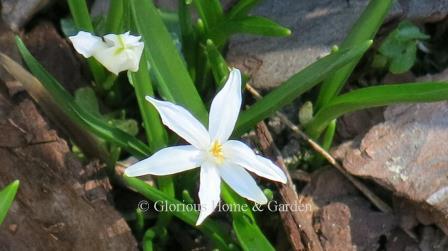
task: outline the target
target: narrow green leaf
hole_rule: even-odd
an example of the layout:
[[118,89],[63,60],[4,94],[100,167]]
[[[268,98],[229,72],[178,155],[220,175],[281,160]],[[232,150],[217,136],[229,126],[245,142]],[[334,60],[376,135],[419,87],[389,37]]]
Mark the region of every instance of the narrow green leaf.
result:
[[262,1],[260,0],[239,0],[238,3],[233,6],[230,11],[227,15],[226,17],[229,19],[237,18],[246,16],[252,8],[256,5]]
[[[368,5],[347,36],[340,46],[340,49],[346,49],[357,45],[367,40],[372,40],[383,22],[394,0],[371,0]],[[333,74],[332,76],[325,80],[320,89],[320,92],[316,104],[316,110],[320,109],[323,106],[339,93],[359,61],[363,55],[361,54],[350,63]]]
[[0,192],[0,225],[1,225],[6,216],[8,211],[12,204],[16,194],[19,187],[19,181],[17,180],[4,187]]
[[151,151],[154,152],[166,146],[167,140],[167,134],[165,129],[161,121],[158,113],[154,107],[150,103],[145,100],[145,96],[154,96],[154,92],[152,87],[152,83],[149,72],[145,54],[143,54],[140,61],[139,70],[136,72],[129,72],[130,82],[134,85],[135,93],[140,110],[141,115],[143,120],[143,124]]
[[[151,150],[143,143],[136,138],[128,134],[117,128],[112,127],[105,122],[100,118],[82,109],[75,103],[74,99],[62,86],[55,78],[44,69],[30,53],[18,36],[16,42],[20,52],[25,62],[31,71],[40,81],[40,82],[51,95],[55,101],[75,123],[80,124],[89,129],[89,131],[109,142],[113,143],[127,150],[134,155],[140,157],[146,156]],[[14,76],[20,80],[20,76]]]
[[207,112],[203,103],[190,77],[185,65],[176,48],[168,32],[151,0],[131,0],[131,7],[135,23],[139,32],[142,36],[145,43],[145,51],[148,57],[148,61],[156,78],[160,93],[168,100],[174,102],[187,108],[199,119],[204,122],[207,121]]
[[264,17],[256,16],[247,16],[245,17],[241,17],[237,19],[232,19],[222,22],[217,26],[209,31],[208,35],[218,46],[222,46],[227,40],[229,36],[238,33],[244,33],[257,35],[270,36],[288,36],[292,34],[290,30],[271,20]]
[[89,32],[94,33],[94,29],[92,23],[86,2],[85,0],[68,0],[68,5],[73,18],[74,22],[79,29]]
[[192,18],[190,13],[190,9],[185,0],[178,0],[178,10],[179,24],[181,32],[182,50],[185,59],[187,63],[188,70],[192,79],[194,80],[196,79],[195,70],[195,63],[198,46],[197,45],[197,38],[192,21]]
[[375,107],[407,102],[434,102],[448,99],[448,83],[442,82],[438,83],[430,82],[417,82],[419,83],[397,84],[393,84],[374,86],[360,89],[352,91],[346,94],[341,95],[335,98],[326,106],[321,109],[306,127],[311,136],[320,134],[320,133],[330,121],[337,118],[343,114],[371,107]]
[[[90,17],[86,2],[85,0],[67,0],[69,8],[75,24],[79,31],[80,30],[89,32],[94,33],[94,28],[92,24],[92,21]],[[100,85],[106,77],[106,73],[103,67],[95,60],[91,58],[92,59],[87,59],[88,64],[91,71],[94,79],[97,84]]]
[[106,32],[108,33],[112,33],[117,34],[122,32],[123,10],[124,12],[124,2],[122,2],[126,0],[111,0],[109,3],[109,9],[106,20]]
[[321,59],[301,71],[293,76],[279,87],[254,104],[240,115],[234,135],[240,135],[249,130],[257,123],[272,114],[283,106],[293,101],[293,100],[319,83],[327,77],[333,72],[343,66],[351,62],[356,58],[363,54],[371,45],[373,41],[366,41],[360,45],[351,49],[340,50]]
[[[172,212],[175,216],[188,224],[197,228],[205,234],[208,237],[213,240],[214,244],[221,250],[232,250],[231,246],[235,246],[232,241],[229,234],[222,228],[220,224],[209,219],[205,221],[199,226],[195,226],[196,221],[199,216],[198,212],[194,211],[184,210],[173,210]],[[160,201],[168,205],[172,205],[176,208],[187,208],[185,204],[182,203],[149,185],[143,181],[136,178],[126,177],[128,176],[123,176],[124,181],[127,185],[135,190],[144,196],[148,199],[152,201]]]
[[238,239],[243,249],[249,251],[254,250],[267,251],[271,251],[275,250],[271,244],[264,235],[258,226],[253,215],[250,207],[245,203],[244,199],[238,196],[229,186],[224,183],[221,186],[221,194],[225,202],[230,206],[237,208],[241,208],[243,210],[232,211],[232,225]]
[[223,10],[221,4],[219,0],[193,0],[193,4],[194,3],[200,17],[204,22],[205,27],[207,30],[212,28],[213,27],[222,20],[223,16]]

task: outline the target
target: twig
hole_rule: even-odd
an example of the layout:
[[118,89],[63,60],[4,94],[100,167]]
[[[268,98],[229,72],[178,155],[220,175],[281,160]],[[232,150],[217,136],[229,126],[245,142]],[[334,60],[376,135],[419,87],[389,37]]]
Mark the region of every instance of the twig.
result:
[[[312,216],[308,215],[309,217],[301,212],[289,210],[286,212],[281,212],[281,215],[285,229],[288,233],[291,244],[295,250],[323,251],[323,249],[316,233],[312,225]],[[278,183],[279,192],[284,202],[289,205],[299,205],[304,200],[303,196],[299,196],[297,193],[281,154],[274,142],[268,128],[264,122],[258,123],[256,132],[260,142],[259,142],[262,150],[265,155],[275,159],[276,164],[284,171],[287,177],[287,183],[285,184]],[[301,242],[297,243],[297,240],[302,240]],[[303,243],[307,247],[303,248]],[[313,212],[305,212],[309,214]]]
[[[333,166],[339,171],[366,197],[380,210],[385,213],[389,213],[393,211],[392,210],[387,203],[386,203],[362,183],[345,170],[330,154],[317,143],[306,135],[300,128],[293,123],[281,112],[277,111],[275,115],[279,116],[280,120],[288,126],[292,132],[303,139],[317,152],[321,155]],[[250,84],[246,84],[246,88],[256,99],[261,99],[262,97]]]

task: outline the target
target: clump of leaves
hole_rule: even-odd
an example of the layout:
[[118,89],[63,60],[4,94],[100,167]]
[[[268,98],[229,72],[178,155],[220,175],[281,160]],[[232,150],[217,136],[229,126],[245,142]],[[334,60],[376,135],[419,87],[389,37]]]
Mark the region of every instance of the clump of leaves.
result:
[[375,59],[376,65],[382,67],[387,66],[390,72],[396,74],[403,73],[410,70],[416,62],[416,58],[418,43],[422,40],[430,39],[430,37],[424,33],[415,25],[408,21],[402,21],[394,31],[390,33],[379,48],[379,55],[377,55]]

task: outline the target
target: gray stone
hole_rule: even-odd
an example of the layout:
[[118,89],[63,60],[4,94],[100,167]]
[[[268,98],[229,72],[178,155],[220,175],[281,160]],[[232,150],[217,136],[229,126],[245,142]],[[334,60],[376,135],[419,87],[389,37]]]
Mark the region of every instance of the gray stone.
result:
[[420,210],[427,213],[426,219],[420,222],[427,224],[437,224],[444,232],[448,234],[448,161],[447,157],[448,153],[448,102],[440,102],[436,103],[416,104],[406,104],[391,106],[387,108],[384,114],[385,122],[372,127],[368,133],[359,141],[348,142],[337,149],[334,154],[343,161],[344,168],[353,175],[370,179],[390,190],[396,195],[409,201]]
[[[274,38],[247,36],[235,36],[231,41],[227,58],[230,64],[241,69],[252,77],[252,82],[255,87],[263,89],[270,89],[279,85],[295,73],[299,71],[329,52],[332,46],[340,43],[345,37],[368,3],[368,0],[319,0],[309,1],[287,0],[266,0],[253,10],[252,14],[256,15],[265,16],[291,29],[293,33],[289,38]],[[448,0],[404,0],[394,4],[388,18],[401,16],[426,21],[436,21],[446,16],[448,11]]]
[[52,0],[1,0],[1,9],[2,18],[9,26],[12,30],[17,31],[25,25],[33,16],[36,13],[49,4]]

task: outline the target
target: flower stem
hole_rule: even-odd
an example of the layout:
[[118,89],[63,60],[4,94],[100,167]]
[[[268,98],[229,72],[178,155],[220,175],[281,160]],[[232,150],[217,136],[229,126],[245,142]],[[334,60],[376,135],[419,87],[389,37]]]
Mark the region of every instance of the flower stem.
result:
[[111,0],[110,3],[109,9],[106,21],[106,32],[116,34],[121,33],[123,16],[123,12],[124,8],[123,4],[123,0]]
[[[89,32],[94,33],[94,29],[89,13],[86,1],[82,0],[68,0],[69,8],[75,24],[78,30],[86,31]],[[98,84],[102,83],[106,77],[104,69],[97,61],[90,57],[87,61],[95,82]]]

